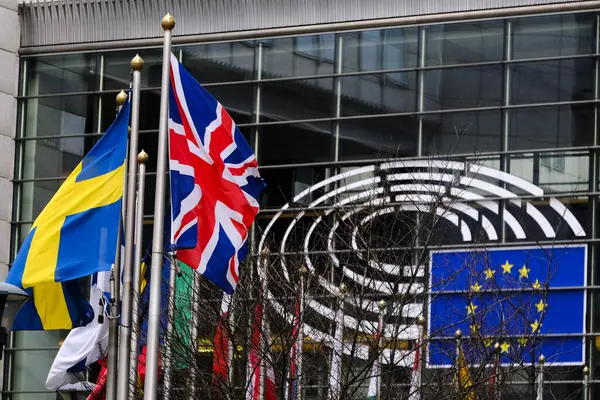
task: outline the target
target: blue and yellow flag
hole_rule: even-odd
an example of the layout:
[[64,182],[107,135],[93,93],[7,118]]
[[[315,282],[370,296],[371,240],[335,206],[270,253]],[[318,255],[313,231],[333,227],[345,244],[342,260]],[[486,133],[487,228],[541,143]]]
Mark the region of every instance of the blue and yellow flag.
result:
[[102,271],[108,271],[114,262],[117,246],[117,235],[120,216],[124,182],[130,103],[126,102],[113,124],[69,176],[35,221],[15,259],[7,277],[6,281],[26,290],[32,297],[16,316],[13,328],[32,330],[69,329],[89,323],[94,313],[87,301],[81,295],[77,279]]

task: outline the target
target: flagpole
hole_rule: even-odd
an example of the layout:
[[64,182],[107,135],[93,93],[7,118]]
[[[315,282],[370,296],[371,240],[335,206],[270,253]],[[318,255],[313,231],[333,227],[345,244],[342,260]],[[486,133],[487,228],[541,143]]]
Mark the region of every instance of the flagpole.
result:
[[[117,229],[117,241],[115,259],[110,278],[111,284],[111,295],[109,311],[109,339],[107,361],[106,400],[117,400],[117,382],[118,342],[119,326],[118,327],[120,292],[120,275],[121,253],[122,219],[127,192],[126,187],[128,181],[124,178],[124,187],[122,203],[122,209],[120,213],[119,225]],[[127,94],[122,90],[116,97],[116,101],[119,111],[127,99]]]
[[192,300],[193,302],[192,307],[190,341],[194,352],[191,358],[192,364],[190,367],[190,374],[188,380],[188,384],[190,388],[190,398],[195,400],[197,393],[197,388],[196,383],[198,376],[198,370],[195,356],[198,349],[198,335],[199,315],[200,309],[199,304],[200,277],[194,270],[192,285]]
[[[161,21],[161,25],[164,31],[163,59],[161,89],[157,164],[153,232],[151,282],[161,282],[161,269],[163,258],[163,247],[166,181],[167,168],[168,110],[170,75],[171,32],[175,25],[175,19],[168,13]],[[144,400],[157,400],[159,342],[161,303],[161,284],[152,284],[150,288],[150,298],[148,324],[147,355],[146,360],[146,375],[144,389]]]
[[141,76],[141,71],[144,65],[144,60],[137,54],[129,63],[133,71],[131,122],[131,131],[129,141],[127,194],[125,218],[125,245],[122,280],[122,294],[119,353],[118,357],[120,374],[118,374],[117,393],[119,399],[129,398],[129,367],[130,363],[132,310],[132,278],[134,243],[135,214],[137,170],[137,162],[139,127],[140,86]]
[[338,310],[336,314],[336,328],[333,346],[332,347],[332,352],[330,378],[329,388],[330,390],[330,399],[340,399],[340,395],[342,384],[341,380],[342,378],[342,360],[344,344],[343,343],[344,317],[344,301],[347,289],[345,284],[343,282],[339,287],[340,300]]
[[415,352],[415,360],[411,377],[411,385],[408,400],[418,400],[422,397],[420,395],[421,385],[421,379],[423,375],[423,361],[425,358],[424,353],[425,345],[424,347],[425,339],[426,321],[423,315],[421,315],[417,318],[416,322],[418,329],[418,337]]
[[589,391],[589,369],[587,365],[585,365],[582,370],[584,381],[583,396],[583,400],[589,400],[590,396]]
[[170,256],[171,262],[169,281],[169,295],[167,307],[168,307],[166,342],[165,348],[164,365],[164,370],[163,399],[169,400],[171,396],[172,384],[171,378],[172,368],[172,351],[174,327],[175,309],[175,297],[177,273],[176,257]]
[[543,400],[543,396],[544,374],[544,368],[545,358],[543,354],[539,356],[539,370],[537,380],[536,378],[537,384],[537,391],[536,400]]
[[305,303],[306,278],[309,272],[308,268],[304,264],[300,269],[300,291],[298,325],[297,339],[296,364],[296,374],[295,378],[296,382],[296,400],[304,400],[303,391],[302,378],[304,339],[303,328],[303,324],[302,322],[304,313]]
[[495,400],[500,399],[498,392],[498,381],[499,373],[501,348],[499,343],[497,341],[494,346],[494,356],[493,365],[490,383],[490,390],[491,400]]
[[462,390],[462,386],[460,380],[460,356],[462,336],[463,334],[462,332],[459,328],[455,333],[455,343],[456,365],[456,375],[457,379],[456,380],[458,392],[457,392],[459,397]]
[[378,307],[380,311],[379,320],[378,319],[379,330],[377,340],[377,349],[376,368],[373,368],[373,370],[376,374],[376,398],[379,399],[381,395],[381,362],[380,360],[382,356],[383,350],[382,346],[383,342],[383,338],[385,319],[385,314],[387,306],[386,302],[382,299],[378,304]]
[[140,315],[139,311],[140,297],[141,266],[142,258],[143,223],[144,207],[146,163],[148,160],[148,154],[143,150],[137,155],[137,160],[139,164],[136,214],[135,229],[135,242],[137,245],[135,249],[133,265],[132,300],[132,321],[129,374],[129,393],[132,395],[137,392],[137,349],[139,338],[139,331]]

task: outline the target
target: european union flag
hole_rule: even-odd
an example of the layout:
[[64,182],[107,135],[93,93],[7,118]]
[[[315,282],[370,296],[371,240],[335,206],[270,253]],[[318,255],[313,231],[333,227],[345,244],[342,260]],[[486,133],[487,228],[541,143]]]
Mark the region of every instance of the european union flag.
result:
[[464,345],[470,361],[477,363],[490,363],[494,343],[500,343],[502,364],[523,362],[530,363],[543,353],[549,363],[557,365],[583,364],[584,359],[585,343],[583,335],[585,331],[585,298],[587,246],[560,246],[555,247],[520,248],[434,252],[431,258],[429,313],[429,335],[430,339],[428,362],[431,367],[446,367],[454,364],[455,352],[454,333],[460,328],[465,336]]
[[40,330],[67,329],[88,324],[94,316],[93,310],[81,294],[77,279],[110,269],[115,259],[123,190],[130,104],[126,102],[113,124],[69,176],[35,221],[15,259],[7,277],[6,281],[27,291],[31,297],[14,319],[13,329]]

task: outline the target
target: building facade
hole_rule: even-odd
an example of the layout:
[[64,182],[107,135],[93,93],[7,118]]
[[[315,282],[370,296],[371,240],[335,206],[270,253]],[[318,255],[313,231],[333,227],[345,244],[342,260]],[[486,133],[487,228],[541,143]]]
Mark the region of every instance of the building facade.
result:
[[[257,155],[267,185],[256,226],[264,230],[275,213],[304,190],[329,177],[386,159],[421,160],[443,159],[477,163],[514,175],[539,187],[565,205],[585,231],[583,235],[558,234],[555,240],[588,244],[586,357],[593,371],[599,360],[596,351],[598,263],[598,153],[600,149],[599,112],[600,1],[494,0],[477,2],[459,1],[281,1],[269,0],[221,2],[161,1],[144,3],[131,0],[123,2],[0,2],[0,18],[7,31],[21,34],[0,40],[0,103],[4,111],[0,120],[0,220],[0,260],[2,276],[38,214],[70,172],[114,120],[117,92],[130,86],[129,60],[137,53],[144,59],[141,96],[140,146],[149,153],[147,192],[153,194],[155,169],[161,65],[161,16],[168,10],[177,18],[172,50],[182,63],[229,111]],[[6,352],[3,394],[10,399],[52,399],[57,395],[44,387],[45,378],[65,332],[18,332]],[[530,243],[548,239],[531,227],[523,239],[508,232],[495,243]],[[568,375],[561,383],[569,394],[581,387],[581,373]],[[153,211],[152,197],[147,197],[145,214],[149,220]],[[535,199],[547,207],[547,198]]]

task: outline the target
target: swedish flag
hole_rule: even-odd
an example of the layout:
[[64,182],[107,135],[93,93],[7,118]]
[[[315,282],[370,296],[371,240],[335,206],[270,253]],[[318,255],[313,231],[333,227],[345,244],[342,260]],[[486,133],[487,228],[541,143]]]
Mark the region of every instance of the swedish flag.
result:
[[13,329],[37,330],[68,329],[89,323],[94,314],[89,304],[81,295],[77,279],[97,272],[110,270],[116,256],[117,234],[122,203],[130,103],[126,102],[113,124],[70,175],[34,222],[10,270],[6,281],[27,291],[32,297],[16,316]]

